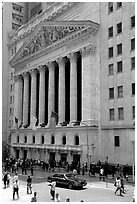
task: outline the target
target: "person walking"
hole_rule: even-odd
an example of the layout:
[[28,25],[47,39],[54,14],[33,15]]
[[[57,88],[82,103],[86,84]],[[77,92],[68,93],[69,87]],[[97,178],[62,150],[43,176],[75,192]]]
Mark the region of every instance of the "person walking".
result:
[[125,193],[124,182],[124,179],[122,175],[120,173],[121,186],[122,193],[126,194]]
[[55,202],[60,202],[60,198],[58,193],[56,193],[55,200]]
[[38,193],[34,192],[34,196],[31,198],[31,202],[37,202],[37,194]]
[[50,188],[50,194],[52,198],[50,199],[54,200],[55,198],[55,192],[56,182],[54,181],[53,180],[51,184],[49,184]]
[[17,180],[18,182],[18,174],[16,172],[13,178],[14,182],[15,181]]
[[32,194],[32,179],[28,174],[27,183],[27,194],[30,194],[28,193]]
[[15,193],[16,193],[18,200],[19,198],[19,181],[17,180],[13,180],[13,200],[15,200]]
[[102,178],[104,182],[105,179],[104,178],[104,171],[103,167],[101,167],[100,172],[100,181]]
[[11,186],[10,185],[10,175],[8,171],[7,176],[7,187]]
[[119,175],[116,179],[115,183],[116,191],[114,193],[116,194],[117,191],[120,191],[120,196],[124,196],[122,194],[121,185],[121,181]]
[[4,188],[8,187],[7,186],[7,172],[5,172],[4,175],[3,180],[4,184]]

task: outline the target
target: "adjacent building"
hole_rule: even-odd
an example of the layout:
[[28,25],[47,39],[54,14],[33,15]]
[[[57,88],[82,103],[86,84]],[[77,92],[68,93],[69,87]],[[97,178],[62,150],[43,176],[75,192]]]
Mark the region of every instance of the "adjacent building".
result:
[[[25,15],[26,23],[19,28],[14,35],[11,35],[8,43],[9,63],[8,70],[14,70],[14,81],[8,80],[14,87],[13,95],[14,99],[13,106],[9,105],[9,110],[12,107],[14,112],[12,116],[13,124],[10,126],[9,131],[12,153],[15,157],[40,159],[44,161],[51,160],[60,160],[62,161],[88,163],[100,160],[115,163],[134,165],[134,161],[135,107],[135,2],[54,2],[52,3],[29,3],[24,7],[27,11]],[[55,128],[50,128],[51,116],[52,111],[58,114],[59,118]],[[16,48],[16,53],[11,52]],[[14,128],[18,125],[19,128]],[[11,97],[9,92],[8,96]]]

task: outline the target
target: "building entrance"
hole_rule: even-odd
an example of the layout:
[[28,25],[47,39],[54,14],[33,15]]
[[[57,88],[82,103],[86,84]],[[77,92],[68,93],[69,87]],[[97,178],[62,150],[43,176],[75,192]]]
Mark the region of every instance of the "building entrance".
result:
[[61,153],[61,161],[62,165],[65,165],[67,161],[67,154],[65,153]]
[[55,161],[55,152],[50,152],[49,159],[51,161]]
[[73,164],[75,168],[76,168],[79,163],[80,165],[80,155],[78,154],[74,154],[73,157]]
[[16,159],[19,159],[19,149],[17,149],[16,152]]
[[28,159],[27,158],[27,150],[24,150],[24,160]]

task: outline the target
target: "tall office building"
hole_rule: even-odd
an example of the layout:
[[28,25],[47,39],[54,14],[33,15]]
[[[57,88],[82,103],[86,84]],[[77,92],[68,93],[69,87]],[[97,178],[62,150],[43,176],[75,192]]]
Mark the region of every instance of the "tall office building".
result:
[[[14,99],[14,88],[13,84],[14,78],[13,80],[14,74],[14,69],[9,68],[9,57],[8,44],[10,40],[11,39],[7,37],[12,33],[13,35],[17,29],[25,22],[24,11],[24,3],[17,2],[15,3],[9,3],[5,2],[2,6],[2,141],[4,144],[8,142],[7,139],[9,134],[9,129],[13,124],[13,117],[14,103],[13,105]],[[13,56],[16,52],[16,47],[14,47],[13,49],[12,47],[11,55]]]
[[[36,158],[44,161],[49,160],[58,160],[72,162],[95,162],[99,160],[123,164],[127,163],[130,165],[134,164],[134,134],[135,128],[134,124],[135,114],[135,30],[135,3],[121,2],[58,2],[50,4],[42,3],[31,4],[27,5],[28,13],[27,17],[29,21],[18,29],[16,33],[10,40],[8,45],[10,56],[10,67],[15,69],[14,110],[14,114],[13,121],[16,117],[16,122],[10,129],[11,145],[12,153],[15,157],[28,158]],[[52,111],[58,114],[58,121],[55,128],[51,128],[51,115]],[[16,53],[12,56],[12,49],[16,46]]]

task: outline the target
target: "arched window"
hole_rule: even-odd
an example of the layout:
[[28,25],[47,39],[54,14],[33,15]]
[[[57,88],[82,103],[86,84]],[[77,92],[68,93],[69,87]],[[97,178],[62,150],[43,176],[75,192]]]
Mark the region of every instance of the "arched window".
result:
[[79,145],[79,136],[75,136],[75,145]]
[[66,136],[63,136],[62,139],[62,144],[65,145],[66,145]]
[[17,137],[17,143],[19,143],[19,134]]
[[35,142],[35,136],[33,136],[32,141],[34,145]]
[[42,136],[41,139],[41,143],[44,144],[44,136]]
[[25,136],[24,139],[24,143],[27,143],[27,136]]
[[55,144],[55,138],[53,134],[51,137],[51,144]]

